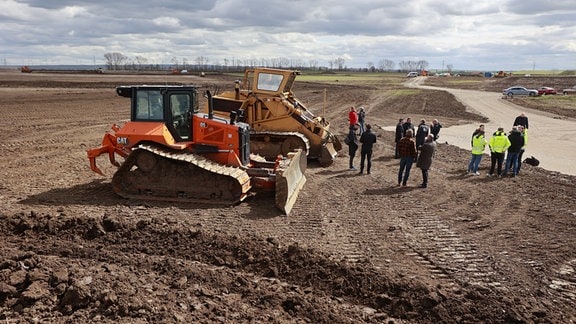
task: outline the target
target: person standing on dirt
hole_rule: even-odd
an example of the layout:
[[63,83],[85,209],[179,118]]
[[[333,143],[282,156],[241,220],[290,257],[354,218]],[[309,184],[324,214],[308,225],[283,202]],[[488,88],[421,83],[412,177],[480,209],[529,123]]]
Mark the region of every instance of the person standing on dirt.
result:
[[518,157],[521,150],[524,145],[524,139],[522,135],[516,126],[512,128],[512,130],[508,137],[509,141],[510,141],[510,145],[507,151],[506,164],[505,168],[503,172],[502,176],[506,176],[511,168],[512,175],[510,176],[514,177],[517,175],[518,167]]
[[522,126],[526,129],[528,129],[528,117],[524,114],[526,113],[522,113],[514,119],[513,127],[516,126]]
[[497,176],[500,177],[502,173],[502,166],[504,159],[504,155],[506,151],[511,145],[510,141],[507,136],[502,127],[500,127],[493,135],[490,139],[489,145],[491,152],[491,166],[488,175],[491,178],[494,174],[496,164],[497,166]]
[[359,135],[361,135],[364,133],[365,129],[365,112],[364,107],[359,107],[359,110],[357,114],[358,116],[359,131]]
[[354,171],[358,170],[354,167],[353,161],[355,156],[355,154],[358,148],[358,139],[356,133],[357,129],[357,125],[351,125],[349,129],[349,132],[346,139],[345,138],[345,142],[349,147],[349,169],[350,171]]
[[371,125],[367,123],[366,127],[366,131],[361,135],[359,142],[362,143],[361,149],[361,153],[360,170],[359,174],[363,174],[365,160],[367,163],[367,174],[371,174],[371,159],[373,150],[373,145],[377,139],[376,135],[371,131]]
[[403,128],[404,132],[403,133],[403,137],[407,136],[406,135],[406,131],[409,129],[413,130],[412,131],[413,137],[415,133],[415,128],[410,117],[407,117],[405,123],[404,121]]
[[417,160],[416,166],[420,168],[422,173],[422,183],[418,186],[421,188],[427,188],[428,180],[428,170],[430,169],[435,152],[436,148],[436,143],[432,134],[426,136],[424,144],[420,148],[420,153]]
[[[485,132],[485,126],[484,124],[480,124],[478,128],[473,132],[472,137],[476,136],[479,132]],[[473,145],[472,142],[471,145]]]
[[528,130],[522,126],[521,125],[517,127],[521,133],[524,140],[524,146],[522,147],[518,156],[518,166],[517,173],[519,173],[521,168],[523,155],[525,151],[526,146],[528,141]]
[[426,124],[426,120],[422,119],[417,129],[416,136],[416,145],[418,151],[425,142],[425,140],[430,133],[429,125]]
[[349,124],[350,128],[355,127],[358,123],[358,116],[354,106],[353,105],[350,109],[348,118],[349,120]]
[[399,142],[402,137],[404,137],[404,127],[403,129],[404,119],[402,118],[400,118],[398,124],[396,125],[395,138],[395,159],[397,159],[399,158],[398,147]]
[[433,136],[434,136],[434,141],[437,141],[439,137],[439,133],[442,126],[437,119],[434,119],[430,127],[430,131]]
[[481,174],[478,171],[479,165],[484,154],[485,148],[488,143],[485,137],[485,133],[483,130],[479,130],[472,138],[472,148],[471,150],[472,156],[468,166],[467,173],[472,174],[477,176]]
[[413,130],[408,128],[404,137],[400,141],[398,146],[400,159],[400,166],[398,174],[398,186],[402,185],[402,186],[406,187],[412,165],[417,156],[416,144],[413,135]]

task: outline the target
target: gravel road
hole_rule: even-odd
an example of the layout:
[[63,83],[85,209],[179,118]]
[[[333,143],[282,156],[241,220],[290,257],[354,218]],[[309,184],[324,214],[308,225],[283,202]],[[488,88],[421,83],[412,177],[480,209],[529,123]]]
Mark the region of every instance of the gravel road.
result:
[[[499,127],[503,127],[507,131],[511,130],[515,117],[524,112],[529,119],[529,134],[528,143],[524,157],[533,156],[540,160],[540,167],[548,170],[576,176],[576,150],[570,148],[575,148],[576,129],[574,120],[566,119],[560,119],[557,115],[553,115],[511,104],[498,93],[494,92],[477,91],[434,87],[421,85],[425,77],[418,77],[408,81],[405,85],[409,87],[415,87],[429,89],[443,90],[451,93],[469,109],[483,115],[490,120],[486,125],[487,139]],[[470,137],[472,133],[478,126],[477,124],[467,124],[443,128],[440,133],[440,141],[466,149],[470,149]]]

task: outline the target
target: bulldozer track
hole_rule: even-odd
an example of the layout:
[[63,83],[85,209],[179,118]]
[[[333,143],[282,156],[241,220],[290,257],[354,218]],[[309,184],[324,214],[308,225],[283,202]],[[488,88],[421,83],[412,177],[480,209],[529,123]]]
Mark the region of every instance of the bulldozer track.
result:
[[[213,162],[201,156],[185,152],[174,152],[152,144],[141,144],[135,149],[116,173],[112,181],[115,191],[120,195],[126,198],[142,198],[155,200],[225,204],[233,204],[245,199],[250,188],[250,178],[247,173],[239,168],[221,165]],[[152,176],[155,180],[151,182],[145,176],[141,177],[141,173],[156,172],[157,163],[151,171],[137,172],[130,171],[137,162],[138,156],[142,152],[149,152],[168,161],[174,161],[185,162],[185,164],[165,163],[161,176]],[[187,181],[181,181],[180,177],[186,177]],[[189,170],[190,166],[196,167],[194,171]],[[200,175],[198,170],[206,171]],[[227,182],[223,183],[226,178]]]

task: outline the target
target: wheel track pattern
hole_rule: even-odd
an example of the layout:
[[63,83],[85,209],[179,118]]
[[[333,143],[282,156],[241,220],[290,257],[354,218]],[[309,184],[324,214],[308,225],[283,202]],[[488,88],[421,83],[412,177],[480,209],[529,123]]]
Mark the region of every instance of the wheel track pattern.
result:
[[572,259],[559,266],[558,268],[554,269],[556,276],[551,278],[551,282],[549,285],[550,288],[556,291],[564,298],[573,302],[576,302],[576,259]]
[[462,237],[455,232],[447,222],[429,213],[415,211],[413,215],[403,218],[402,225],[408,229],[405,234],[408,238],[407,242],[417,242],[417,244],[407,244],[407,248],[413,251],[406,254],[415,257],[433,273],[443,277],[449,276],[463,283],[489,287],[496,287],[501,286],[494,269],[489,260],[489,256],[477,250],[475,245],[465,241]]

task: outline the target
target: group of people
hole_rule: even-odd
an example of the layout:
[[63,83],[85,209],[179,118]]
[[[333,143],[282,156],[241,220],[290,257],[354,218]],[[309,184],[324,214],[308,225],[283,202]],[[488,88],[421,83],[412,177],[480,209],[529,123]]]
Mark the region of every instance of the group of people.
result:
[[[515,120],[511,131],[507,134],[501,126],[488,141],[485,134],[485,125],[480,125],[473,133],[471,139],[471,150],[472,156],[468,165],[467,174],[480,175],[478,169],[487,145],[490,150],[491,164],[488,176],[495,176],[502,177],[510,174],[513,178],[520,172],[524,150],[528,140],[528,119],[523,112]],[[439,138],[442,126],[438,120],[434,119],[431,123],[427,123],[425,119],[421,119],[417,127],[412,122],[411,117],[405,118],[400,118],[396,127],[395,140],[395,158],[400,159],[397,182],[399,186],[407,186],[413,164],[416,162],[416,167],[420,168],[422,173],[422,183],[418,186],[422,188],[428,188],[428,173],[437,148],[436,142]],[[359,174],[363,174],[365,163],[367,175],[371,173],[371,162],[373,146],[377,139],[376,135],[372,132],[371,125],[365,122],[365,112],[363,107],[359,107],[357,112],[355,107],[351,107],[349,113],[349,132],[345,140],[349,148],[349,170],[357,171],[353,161],[359,147],[361,157]]]
[[406,187],[414,161],[416,161],[416,167],[420,168],[422,173],[422,183],[418,186],[421,188],[427,188],[428,184],[428,174],[436,149],[436,141],[439,137],[439,133],[442,126],[436,118],[429,124],[422,118],[417,128],[413,125],[411,117],[405,119],[400,118],[396,127],[395,140],[395,158],[400,160],[400,165],[398,173],[398,186]]
[[[406,187],[412,166],[416,161],[416,166],[422,170],[422,183],[418,186],[425,189],[428,185],[428,174],[436,149],[436,141],[439,137],[439,133],[442,126],[436,118],[432,123],[428,125],[423,118],[417,128],[413,125],[410,116],[406,120],[400,119],[396,131],[396,139],[395,158],[400,159],[400,168],[398,174],[398,185]],[[355,107],[351,107],[348,115],[349,125],[349,131],[345,141],[349,149],[349,170],[354,171],[358,171],[354,165],[354,160],[356,153],[361,144],[360,156],[361,155],[359,174],[363,174],[365,163],[367,175],[371,173],[371,162],[373,146],[376,141],[376,136],[372,131],[370,124],[365,123],[365,112],[363,107],[359,107],[357,112]],[[357,134],[359,130],[360,137],[358,140]]]
[[[377,139],[375,134],[372,132],[370,124],[365,124],[365,112],[363,107],[359,107],[359,112],[356,111],[355,107],[351,107],[349,113],[349,132],[344,142],[349,146],[349,170],[354,171],[358,170],[354,166],[353,160],[361,143],[360,157],[361,157],[359,174],[363,174],[365,163],[366,165],[366,170],[367,174],[370,174],[372,165],[371,160],[372,156],[373,146]],[[358,130],[360,133],[360,138],[358,139],[357,134]]]
[[431,124],[427,124],[425,119],[422,119],[416,130],[411,118],[412,117],[407,117],[406,120],[400,118],[396,126],[395,137],[395,157],[396,159],[400,158],[398,150],[398,145],[401,139],[405,136],[408,129],[412,130],[412,134],[416,139],[416,143],[417,147],[421,146],[424,142],[427,135],[430,134],[433,136],[433,140],[437,141],[439,137],[439,133],[442,126],[438,120],[434,119]]
[[513,126],[510,132],[506,133],[500,126],[488,141],[485,136],[485,126],[481,125],[473,132],[471,140],[472,156],[468,166],[467,173],[477,176],[481,174],[478,171],[486,146],[490,148],[491,165],[487,175],[491,177],[495,175],[499,177],[503,177],[509,175],[515,177],[520,172],[523,154],[528,141],[528,117],[522,112],[514,121]]

